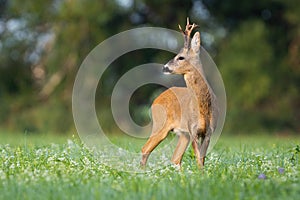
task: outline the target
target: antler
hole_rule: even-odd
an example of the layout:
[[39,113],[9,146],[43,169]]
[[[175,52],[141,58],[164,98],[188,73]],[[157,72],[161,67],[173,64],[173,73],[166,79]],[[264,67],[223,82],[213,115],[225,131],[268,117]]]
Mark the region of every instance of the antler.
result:
[[194,23],[191,25],[190,26],[189,19],[188,17],[187,19],[187,24],[185,30],[186,31],[183,31],[180,25],[178,25],[180,30],[182,33],[184,37],[184,48],[190,49],[188,48],[190,48],[190,44],[191,36],[190,38],[191,32],[192,32],[194,28],[198,27],[199,26]]

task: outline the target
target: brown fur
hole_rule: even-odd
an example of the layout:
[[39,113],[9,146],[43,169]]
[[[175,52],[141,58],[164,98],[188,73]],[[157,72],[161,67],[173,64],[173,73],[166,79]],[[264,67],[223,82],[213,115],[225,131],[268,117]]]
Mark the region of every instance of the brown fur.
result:
[[211,135],[216,127],[218,113],[215,96],[205,78],[199,56],[200,48],[200,35],[198,31],[191,41],[190,36],[191,32],[195,25],[189,25],[189,21],[184,32],[185,43],[184,48],[171,60],[165,65],[163,70],[172,74],[180,74],[184,76],[187,87],[174,87],[170,88],[158,96],[152,104],[152,117],[153,123],[152,134],[142,149],[142,156],[141,165],[145,166],[149,155],[153,150],[168,134],[171,130],[179,135],[179,139],[171,161],[177,165],[181,165],[182,157],[191,139],[197,161],[198,167],[203,167],[205,158]]

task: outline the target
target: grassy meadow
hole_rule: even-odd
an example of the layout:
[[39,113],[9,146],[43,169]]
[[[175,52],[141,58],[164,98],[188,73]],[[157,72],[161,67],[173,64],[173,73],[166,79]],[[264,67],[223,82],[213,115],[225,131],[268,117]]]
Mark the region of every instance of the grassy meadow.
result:
[[[253,136],[237,136],[223,134],[214,148],[207,158],[205,169],[201,170],[197,169],[192,151],[190,146],[184,157],[182,170],[178,170],[171,165],[160,169],[145,173],[132,173],[118,171],[98,162],[90,151],[84,147],[76,136],[34,135],[23,134],[15,136],[2,133],[0,137],[0,199],[127,199],[248,199],[300,199],[300,136],[275,136],[260,134]],[[140,149],[141,143],[132,144],[127,148]],[[130,142],[128,138],[117,137],[122,143]]]

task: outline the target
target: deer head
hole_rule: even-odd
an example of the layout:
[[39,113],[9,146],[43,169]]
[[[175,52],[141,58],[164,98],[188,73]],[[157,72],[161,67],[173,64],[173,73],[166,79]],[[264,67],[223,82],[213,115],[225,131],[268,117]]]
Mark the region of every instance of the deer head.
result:
[[182,30],[180,25],[179,24],[179,28],[182,33],[184,37],[184,46],[176,56],[166,64],[163,68],[163,72],[166,74],[180,74],[184,75],[190,72],[194,71],[194,66],[199,64],[200,39],[200,33],[198,32],[195,33],[192,39],[191,38],[191,34],[193,30],[193,29],[197,27],[197,25],[193,23],[191,26],[189,23],[189,18],[187,18],[187,24],[184,32],[183,30]]

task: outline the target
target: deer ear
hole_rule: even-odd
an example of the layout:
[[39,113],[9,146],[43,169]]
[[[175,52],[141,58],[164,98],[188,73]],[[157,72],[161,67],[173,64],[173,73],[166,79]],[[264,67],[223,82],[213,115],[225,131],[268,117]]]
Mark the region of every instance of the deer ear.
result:
[[191,43],[191,47],[194,52],[198,53],[200,50],[200,41],[201,43],[200,37],[200,33],[198,32],[196,32],[193,37]]

